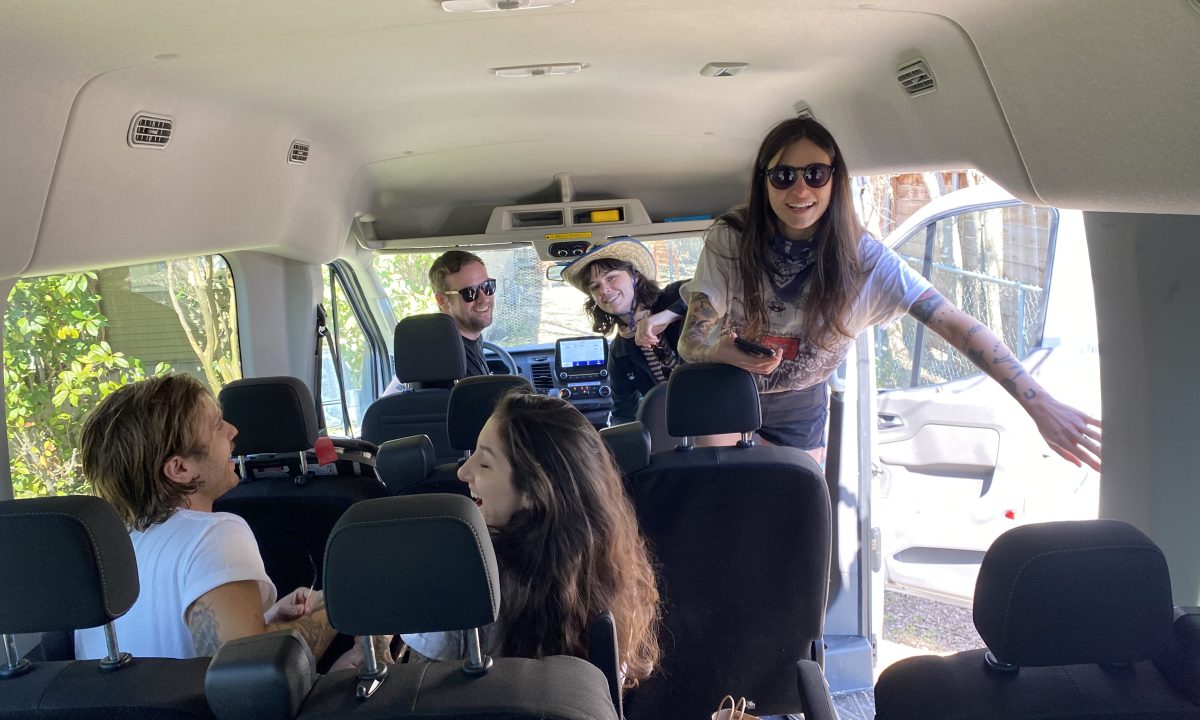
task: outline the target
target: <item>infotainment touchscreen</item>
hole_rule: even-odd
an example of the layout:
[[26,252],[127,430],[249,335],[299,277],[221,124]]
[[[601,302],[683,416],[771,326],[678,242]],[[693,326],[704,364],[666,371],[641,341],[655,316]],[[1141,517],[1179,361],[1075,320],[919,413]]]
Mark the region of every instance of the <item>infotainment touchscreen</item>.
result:
[[556,344],[556,364],[558,372],[570,375],[583,375],[598,374],[606,368],[607,354],[607,343],[603,337],[585,337],[577,338],[559,339]]

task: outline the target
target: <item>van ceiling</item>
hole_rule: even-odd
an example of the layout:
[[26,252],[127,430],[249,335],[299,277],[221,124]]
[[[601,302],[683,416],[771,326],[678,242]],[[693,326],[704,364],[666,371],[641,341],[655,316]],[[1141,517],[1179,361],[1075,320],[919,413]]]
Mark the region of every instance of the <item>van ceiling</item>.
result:
[[[355,213],[373,214],[377,236],[387,239],[481,232],[492,206],[558,200],[553,174],[572,172],[579,198],[639,197],[654,218],[720,212],[740,199],[754,151],[765,130],[804,103],[835,132],[854,173],[958,167],[978,167],[1022,198],[1073,208],[1200,214],[1200,81],[1200,13],[1192,0],[1057,0],[987,3],[970,0],[661,0],[582,0],[554,9],[458,15],[444,12],[435,0],[188,2],[39,0],[0,3],[0,238],[0,277],[217,250],[256,249],[317,261],[336,256]],[[167,149],[134,150],[123,139],[137,111],[165,114],[177,123]],[[896,82],[896,68],[917,57],[927,60],[937,81],[937,92],[909,98]],[[498,78],[491,67],[582,62],[582,72],[558,77]],[[702,77],[707,62],[746,62],[750,67],[735,77]],[[303,167],[286,164],[287,149],[296,138],[311,143],[311,159]]]

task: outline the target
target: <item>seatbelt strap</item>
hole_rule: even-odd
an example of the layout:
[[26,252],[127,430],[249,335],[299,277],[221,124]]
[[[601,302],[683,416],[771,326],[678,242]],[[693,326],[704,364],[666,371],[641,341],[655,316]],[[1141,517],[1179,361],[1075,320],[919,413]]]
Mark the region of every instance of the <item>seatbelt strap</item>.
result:
[[334,333],[330,333],[326,319],[326,311],[320,303],[317,307],[317,373],[318,379],[315,385],[318,392],[316,400],[318,413],[319,427],[323,430],[327,427],[324,421],[322,401],[320,393],[321,385],[320,380],[322,364],[320,354],[320,344],[323,337],[329,350],[339,390],[339,395],[345,432],[349,436],[353,436],[346,398],[344,378],[337,345],[333,337],[337,330],[336,303],[334,308],[335,312],[333,317]]

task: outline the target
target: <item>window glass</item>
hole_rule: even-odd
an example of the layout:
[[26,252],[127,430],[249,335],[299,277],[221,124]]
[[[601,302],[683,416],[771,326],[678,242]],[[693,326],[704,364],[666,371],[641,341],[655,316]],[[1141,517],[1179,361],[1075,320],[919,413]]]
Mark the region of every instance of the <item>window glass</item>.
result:
[[[929,279],[947,299],[994,331],[1022,359],[1041,342],[1047,261],[1057,218],[1052,209],[1018,205],[968,212],[941,219],[916,231],[894,248],[913,268]],[[964,378],[979,372],[975,365],[938,336],[907,315],[897,323],[876,327],[878,384],[881,389],[926,386]]]
[[[593,334],[583,310],[585,296],[568,283],[548,280],[545,271],[554,263],[541,261],[531,246],[510,249],[476,251],[487,267],[489,275],[498,281],[493,323],[484,333],[484,339],[505,346],[513,346],[553,343],[557,338]],[[428,270],[441,252],[377,254],[372,265],[382,281],[397,317],[438,311],[428,283]],[[646,242],[655,256],[658,267],[658,281],[661,286],[692,276],[703,245],[702,235],[698,235]]]
[[4,375],[11,477],[17,498],[90,492],[79,465],[78,437],[85,414],[101,398],[121,386],[153,374],[170,371],[192,373],[216,393],[227,383],[242,376],[232,275],[221,256],[206,256],[87,272],[19,279],[9,294],[4,321]]
[[327,269],[324,287],[323,306],[326,312],[327,329],[334,343],[322,342],[321,399],[328,434],[334,436],[354,436],[356,429],[361,429],[361,419],[370,402],[373,355],[360,320],[351,305],[341,279]]

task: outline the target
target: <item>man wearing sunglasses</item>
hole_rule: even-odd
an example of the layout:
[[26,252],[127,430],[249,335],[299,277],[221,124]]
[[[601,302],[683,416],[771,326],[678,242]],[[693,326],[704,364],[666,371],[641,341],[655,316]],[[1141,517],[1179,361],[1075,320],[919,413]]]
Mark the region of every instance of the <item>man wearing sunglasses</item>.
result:
[[462,337],[466,358],[468,376],[491,374],[484,357],[481,337],[483,330],[492,324],[497,280],[488,276],[487,269],[481,258],[474,254],[459,250],[450,250],[438,257],[429,270],[429,279],[439,310],[453,319]]

